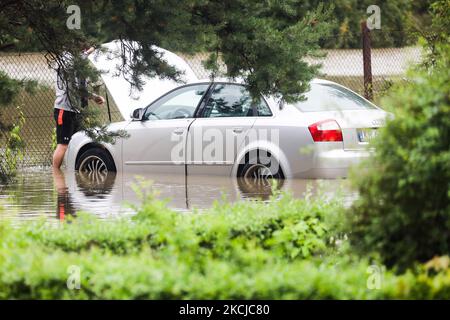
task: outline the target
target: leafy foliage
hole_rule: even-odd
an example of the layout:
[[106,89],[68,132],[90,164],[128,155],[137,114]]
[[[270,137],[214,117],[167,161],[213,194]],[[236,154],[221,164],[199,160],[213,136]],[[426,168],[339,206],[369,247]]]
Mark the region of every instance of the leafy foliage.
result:
[[153,192],[141,195],[145,200],[141,207],[135,207],[137,213],[132,222],[126,220],[111,224],[96,221],[91,217],[81,216],[60,230],[40,230],[33,237],[37,242],[42,241],[48,248],[53,246],[69,251],[78,251],[98,246],[109,249],[118,254],[139,251],[146,247],[155,248],[174,249],[200,255],[219,254],[224,251],[230,250],[233,243],[240,246],[256,245],[268,250],[274,250],[289,259],[310,257],[324,250],[327,232],[323,222],[323,211],[338,209],[338,202],[322,203],[311,203],[296,201],[290,195],[285,195],[273,204],[268,205],[257,202],[232,204],[217,202],[210,212],[181,215],[177,212],[167,209],[164,202],[154,200]]
[[[318,66],[310,66],[302,60],[306,56],[316,54],[319,39],[327,34],[330,27],[329,11],[320,5],[308,11],[301,10],[301,1],[290,1],[285,3],[236,0],[226,2],[214,0],[179,0],[137,1],[132,0],[114,1],[78,1],[81,13],[81,29],[70,29],[65,25],[69,15],[65,10],[74,3],[68,0],[21,0],[4,2],[0,6],[0,48],[24,49],[29,44],[45,52],[49,66],[56,70],[60,79],[64,82],[72,105],[77,106],[86,93],[83,86],[76,85],[79,79],[88,79],[94,83],[100,74],[86,60],[80,58],[81,50],[114,40],[120,40],[120,62],[115,73],[124,77],[138,90],[142,89],[143,81],[142,76],[166,78],[180,80],[181,72],[164,60],[154,46],[185,53],[193,53],[206,50],[212,53],[207,65],[213,70],[219,70],[217,57],[220,53],[227,67],[226,76],[243,77],[253,94],[274,94],[286,100],[299,99],[308,88],[308,84],[317,72]],[[123,132],[110,132],[91,116],[90,120],[82,121],[81,128],[98,142],[113,142],[118,137],[124,137]],[[12,85],[10,94],[15,90]]]
[[[18,160],[23,156],[22,152],[24,148],[24,143],[21,137],[21,131],[25,123],[25,119],[23,114],[20,110],[19,115],[16,123],[10,126],[8,126],[0,122],[0,136],[6,143],[0,147],[2,153],[2,157],[0,160],[0,182],[6,182],[14,176],[16,172]],[[36,82],[28,80],[18,80],[9,78],[4,72],[0,70],[0,108],[6,105],[15,103],[19,94],[24,91],[31,93],[35,92],[37,86]]]
[[371,164],[376,168],[357,173],[356,185],[361,196],[349,211],[351,235],[354,246],[365,252],[378,252],[385,263],[389,266],[397,266],[402,270],[412,265],[416,261],[426,261],[437,255],[445,255],[450,253],[450,118],[449,61],[450,53],[448,45],[443,45],[440,50],[440,59],[434,69],[417,71],[411,75],[411,83],[398,85],[382,103],[394,113],[395,118],[387,123],[386,127],[382,129],[374,144],[376,152]]
[[439,58],[439,45],[449,43],[450,17],[450,0],[438,0],[431,3],[428,9],[428,14],[423,15],[419,18],[412,15],[409,19],[409,28],[412,32],[414,34],[418,36],[426,50],[425,54],[424,65],[426,67],[431,67],[435,66],[436,62]]
[[28,92],[33,93],[37,86],[37,82],[26,80],[18,80],[9,78],[6,73],[0,70],[0,107],[6,105],[13,103],[18,95],[22,90],[26,90]]
[[[24,142],[21,136],[21,131],[25,123],[25,119],[23,114],[20,110],[19,115],[16,123],[12,125],[10,129],[6,132],[2,132],[3,135],[5,135],[6,143],[2,152],[3,156],[0,160],[0,182],[6,182],[12,178],[16,174],[18,162],[23,156],[23,150],[25,146]],[[2,131],[5,130],[1,127]]]
[[[384,273],[382,290],[367,290],[367,276],[368,261],[340,253],[336,243],[329,241],[335,234],[329,227],[326,216],[333,216],[344,209],[336,201],[326,202],[322,200],[297,200],[286,194],[277,194],[271,203],[244,201],[234,204],[218,203],[206,212],[178,213],[167,208],[164,202],[153,200],[153,194],[143,192],[144,201],[133,218],[105,221],[83,214],[64,224],[52,228],[43,222],[12,227],[6,222],[0,223],[0,298],[84,299],[320,299],[391,298],[448,298],[450,285],[448,266],[436,272],[421,268],[417,273],[410,272],[398,277],[389,272]],[[67,290],[70,266],[80,267],[80,290]]]
[[[367,13],[367,8],[371,5],[376,5],[380,7],[381,19],[381,30],[374,30],[371,32],[372,44],[374,48],[387,47],[401,47],[413,43],[413,39],[409,39],[407,31],[408,27],[408,14],[420,16],[424,15],[416,6],[417,1],[405,0],[383,1],[375,2],[371,0],[334,0],[332,14],[336,21],[332,29],[331,36],[325,38],[320,41],[321,46],[327,48],[362,48],[361,35],[361,29],[360,25],[361,21],[366,20],[371,14]],[[317,6],[320,0],[310,0],[301,2],[303,10],[308,10]]]
[[87,108],[82,108],[77,116],[77,124],[85,133],[88,137],[94,141],[98,142],[114,144],[118,138],[123,138],[125,139],[129,137],[129,134],[124,130],[110,130],[106,124],[100,120],[100,109],[91,106]]
[[38,40],[42,48],[46,50],[49,62],[69,84],[75,77],[76,73],[83,78],[92,78],[97,76],[93,69],[83,65],[81,60],[68,64],[64,56],[67,52],[76,58],[83,47],[117,39],[122,43],[120,56],[122,63],[118,68],[119,73],[138,89],[142,86],[141,75],[175,79],[179,78],[180,72],[167,63],[155,49],[154,45],[171,50],[192,53],[205,50],[221,54],[227,67],[227,75],[233,77],[242,76],[254,92],[273,93],[288,99],[295,98],[307,89],[307,84],[318,70],[301,61],[306,56],[315,53],[320,38],[326,35],[331,26],[329,12],[321,4],[307,11],[302,9],[301,1],[290,1],[286,3],[236,0],[226,2],[213,0],[159,1],[79,1],[82,17],[81,29],[69,30],[66,26],[66,9],[72,2],[35,0],[7,2],[1,6],[3,18],[0,22],[2,32],[0,38],[21,41],[32,37]]
[[395,266],[400,271],[412,266],[418,261],[425,261],[437,256],[450,254],[450,114],[449,65],[450,53],[448,28],[450,24],[449,12],[450,4],[448,0],[439,0],[432,3],[429,10],[430,16],[424,21],[414,20],[416,33],[422,37],[426,55],[422,66],[411,72],[409,82],[395,85],[390,91],[382,104],[392,112],[394,117],[380,133],[374,144],[376,152],[371,164],[376,167],[372,170],[361,170],[354,178],[355,184],[361,195],[348,213],[347,229],[354,247],[365,253],[375,253],[389,266]]
[[8,104],[12,102],[14,97],[16,97],[19,91],[20,87],[17,81],[14,80],[9,78],[3,71],[0,71],[0,105],[4,105]]
[[[191,50],[195,47],[183,42],[182,37],[186,37],[196,43],[196,39],[208,36],[203,28],[192,28],[187,22],[196,22],[206,18],[198,12],[196,6],[210,6],[218,17],[221,12],[217,10],[216,1],[199,1],[169,2],[166,7],[162,7],[160,2],[155,2],[151,11],[147,10],[147,5],[138,3],[133,5],[139,6],[140,12],[136,13],[128,1],[117,1],[108,6],[103,3],[98,7],[104,11],[96,10],[96,19],[104,20],[103,16],[109,16],[111,22],[119,22],[128,28],[132,28],[134,20],[133,15],[139,14],[139,20],[153,20],[157,29],[149,37],[165,43],[163,47],[184,51]],[[382,32],[373,32],[373,42],[376,47],[404,46],[410,43],[406,33],[408,29],[408,16],[412,16],[425,22],[428,9],[432,1],[393,0],[376,3],[381,8],[382,18]],[[321,41],[321,45],[328,48],[356,48],[361,46],[360,39],[360,21],[368,17],[367,7],[375,3],[370,1],[342,0],[334,0],[332,13],[336,20],[332,34]],[[297,1],[296,0],[271,2],[262,0],[263,5],[271,7],[272,16],[278,19],[294,21],[296,18],[296,14],[316,9],[322,1],[318,0]],[[44,49],[33,33],[34,29],[22,28],[14,31],[19,34],[15,38],[7,28],[0,38],[1,50],[40,50]],[[111,39],[98,31],[98,25],[93,23],[85,28],[95,37],[101,36],[103,40]],[[109,34],[113,34],[120,28],[119,24],[111,24],[106,26]],[[78,1],[82,6],[82,10],[89,7],[86,1]],[[234,1],[229,4],[226,9],[236,7],[238,2]],[[61,7],[65,8],[70,2],[63,3]],[[181,5],[183,10],[178,11],[177,6]]]

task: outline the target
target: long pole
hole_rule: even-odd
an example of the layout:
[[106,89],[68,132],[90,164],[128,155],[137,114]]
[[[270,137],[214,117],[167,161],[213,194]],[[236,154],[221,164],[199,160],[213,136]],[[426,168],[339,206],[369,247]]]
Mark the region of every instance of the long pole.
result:
[[361,24],[362,41],[363,47],[363,58],[364,80],[364,94],[365,98],[369,100],[373,100],[373,88],[372,75],[371,52],[371,44],[370,31],[368,27],[366,21],[362,21]]

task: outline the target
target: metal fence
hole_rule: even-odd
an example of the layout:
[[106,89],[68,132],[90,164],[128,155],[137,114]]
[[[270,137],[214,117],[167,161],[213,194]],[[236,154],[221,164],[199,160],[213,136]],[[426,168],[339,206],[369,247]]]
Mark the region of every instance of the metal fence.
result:
[[[23,112],[26,122],[22,130],[22,134],[26,146],[23,159],[19,165],[26,166],[43,166],[50,165],[52,150],[52,139],[54,127],[53,112],[55,75],[53,70],[49,69],[43,55],[39,53],[32,53],[20,54],[12,53],[10,54],[0,54],[0,70],[4,71],[11,77],[18,79],[30,79],[38,81],[40,85],[38,89],[34,94],[22,93],[13,105],[0,108],[0,119],[2,124],[11,124],[16,122],[19,116],[19,111]],[[352,89],[361,94],[364,92],[363,71],[363,58],[361,49],[353,49],[349,50],[325,50],[325,57],[318,59],[306,59],[310,63],[318,63],[322,64],[320,77],[337,82]],[[419,62],[421,58],[421,49],[415,47],[400,48],[372,49],[372,58],[373,87],[375,100],[381,95],[387,83],[402,78],[410,64]],[[199,78],[208,78],[209,74],[203,67],[202,62],[207,58],[207,54],[198,54],[194,56],[183,56]],[[114,102],[109,94],[112,121],[121,121],[121,116]],[[0,139],[0,157],[6,141],[4,134]],[[108,123],[107,111],[105,107],[102,113],[102,120]],[[108,94],[104,88],[103,94]]]

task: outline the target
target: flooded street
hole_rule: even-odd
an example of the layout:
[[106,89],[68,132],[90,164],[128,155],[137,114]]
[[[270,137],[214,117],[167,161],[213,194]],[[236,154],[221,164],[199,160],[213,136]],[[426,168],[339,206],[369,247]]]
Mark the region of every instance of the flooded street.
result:
[[[226,200],[233,202],[243,199],[249,200],[268,201],[273,192],[269,181],[257,181],[218,176],[198,176],[143,174],[139,175],[122,173],[92,176],[72,171],[58,171],[54,172],[50,169],[36,169],[27,170],[19,173],[14,182],[0,187],[0,205],[3,209],[0,213],[0,219],[10,218],[14,221],[24,221],[43,217],[53,220],[63,220],[69,215],[74,215],[82,211],[91,213],[105,219],[133,214],[133,209],[128,205],[141,203],[132,186],[143,181],[152,181],[152,189],[158,192],[157,199],[168,199],[168,206],[180,211],[189,211],[208,208],[216,201]],[[306,195],[326,197],[333,196],[337,193],[345,193],[346,187],[346,180],[281,180],[278,187],[283,191],[288,191],[298,198],[302,198]],[[353,194],[347,192],[344,201],[351,201]]]

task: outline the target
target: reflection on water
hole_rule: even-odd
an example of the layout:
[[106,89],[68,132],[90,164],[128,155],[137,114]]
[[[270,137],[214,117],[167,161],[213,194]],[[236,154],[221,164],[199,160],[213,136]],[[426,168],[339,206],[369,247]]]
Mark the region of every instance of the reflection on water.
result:
[[238,187],[240,191],[241,198],[252,198],[261,200],[266,201],[264,200],[269,200],[273,193],[272,186],[278,190],[282,190],[285,182],[285,180],[277,180],[275,185],[271,180],[265,179],[253,180],[255,179],[238,178],[237,181]]
[[[236,201],[242,199],[268,201],[272,194],[272,184],[270,180],[257,180],[216,176],[191,176],[163,174],[144,174],[140,175],[121,173],[98,174],[90,175],[85,173],[69,171],[37,169],[19,173],[15,182],[6,186],[0,186],[0,206],[4,208],[0,213],[0,217],[12,217],[19,220],[31,219],[44,216],[63,220],[69,215],[75,215],[81,211],[90,212],[102,218],[107,218],[133,214],[132,209],[124,203],[139,204],[139,200],[132,188],[140,179],[153,181],[153,188],[159,192],[158,198],[169,199],[168,205],[176,210],[189,211],[195,208],[201,209],[210,207],[214,201],[225,198],[229,201]],[[295,197],[304,197],[307,192],[315,195],[319,189],[322,195],[331,196],[344,188],[342,181],[336,180],[325,180],[325,183],[317,180],[281,180],[277,182],[277,189],[290,191]],[[347,199],[352,198],[353,194],[347,194]]]

